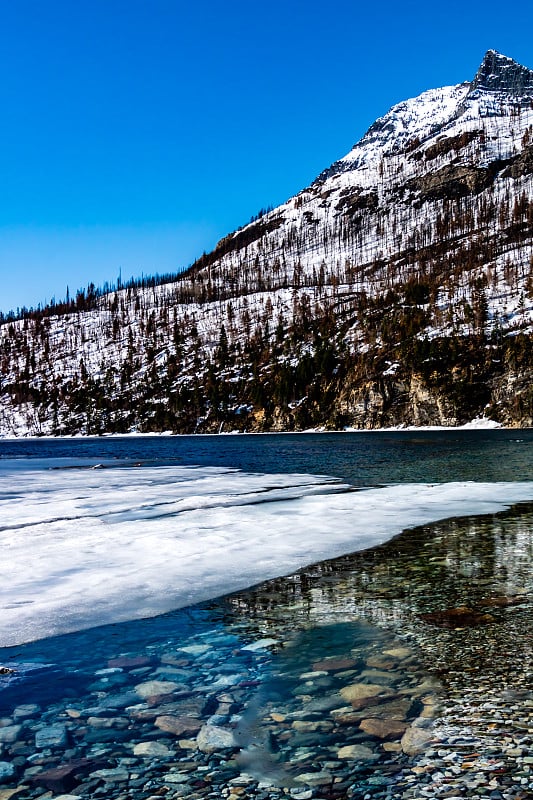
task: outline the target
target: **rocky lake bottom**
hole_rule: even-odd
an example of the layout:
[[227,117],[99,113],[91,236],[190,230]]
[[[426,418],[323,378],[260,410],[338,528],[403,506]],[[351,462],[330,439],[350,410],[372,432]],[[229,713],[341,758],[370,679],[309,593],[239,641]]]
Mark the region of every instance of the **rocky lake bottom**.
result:
[[318,800],[409,798],[484,798],[488,800],[533,799],[533,505],[523,504],[496,516],[456,519],[409,530],[381,547],[325,562],[225,598],[156,618],[108,626],[0,651],[0,799],[101,797],[116,800],[227,798]]

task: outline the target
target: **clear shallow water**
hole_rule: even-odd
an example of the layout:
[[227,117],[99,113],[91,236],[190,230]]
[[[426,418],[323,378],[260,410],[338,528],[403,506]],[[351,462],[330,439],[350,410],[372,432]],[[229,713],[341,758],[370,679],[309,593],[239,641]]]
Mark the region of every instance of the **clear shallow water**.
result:
[[[533,529],[531,504],[500,515],[444,522],[415,529],[374,549],[330,561],[223,599],[150,619],[93,629],[0,651],[2,663],[15,672],[2,678],[0,716],[21,727],[16,744],[3,746],[2,759],[17,760],[20,780],[29,788],[21,797],[40,796],[27,774],[40,776],[48,767],[80,760],[95,765],[74,787],[83,796],[121,797],[128,786],[130,797],[142,797],[167,785],[169,797],[209,797],[214,783],[219,796],[232,785],[244,786],[244,797],[279,796],[284,788],[303,791],[322,783],[312,796],[337,798],[358,797],[415,797],[419,782],[452,764],[456,770],[457,796],[470,796],[480,773],[486,783],[497,775],[506,789],[516,780],[518,743],[526,747],[525,728],[532,704],[530,650]],[[199,725],[214,726],[233,733],[232,746],[207,753],[194,749],[197,731],[176,736],[157,727],[157,719],[191,719]],[[478,626],[441,627],[423,622],[425,613],[465,605],[492,618]],[[426,724],[429,743],[420,756],[411,757],[398,748],[401,731]],[[40,729],[64,724],[70,738],[67,744],[46,749],[35,747]],[[346,689],[354,685],[377,686],[380,694],[358,704],[347,701]],[[160,757],[138,757],[138,747],[153,741],[168,751]],[[360,726],[365,722],[393,726],[385,739],[367,734]],[[168,695],[160,682],[150,698],[139,693],[149,680],[170,683]],[[509,605],[493,602],[504,598],[516,601]],[[21,754],[33,759],[20,767]]]
[[[374,713],[392,714],[388,693],[401,697],[402,724],[409,725],[449,691],[448,683],[462,700],[469,694],[469,671],[474,664],[487,698],[495,686],[500,694],[504,672],[507,688],[525,684],[531,589],[531,514],[528,506],[515,514],[425,526],[366,552],[323,563],[241,593],[154,618],[105,626],[0,650],[0,661],[14,671],[1,677],[0,715],[21,726],[16,743],[3,745],[0,759],[17,767],[7,786],[28,781],[27,798],[39,795],[29,776],[79,757],[122,772],[121,780],[79,778],[81,796],[119,796],[127,786],[131,797],[143,797],[169,783],[169,774],[179,773],[168,796],[207,797],[213,786],[200,787],[204,768],[216,775],[218,789],[250,772],[244,797],[262,796],[257,781],[306,789],[321,779],[319,797],[356,797],[373,787],[390,797],[403,797],[398,786],[408,780],[411,759],[402,751],[386,750],[384,744],[398,745],[398,737],[382,741],[361,731],[360,720]],[[436,434],[284,436],[0,443],[0,474],[14,476],[11,494],[19,492],[16,475],[26,475],[27,459],[68,459],[54,464],[62,468],[106,462],[180,465],[215,465],[286,476],[290,472],[331,475],[358,487],[404,484],[408,500],[412,482],[531,481],[531,432],[497,432]],[[421,623],[420,614],[461,604],[478,605],[491,597],[521,595],[520,605],[493,609],[492,625],[457,634]],[[199,720],[233,732],[235,748],[206,755],[154,725],[157,715],[192,715]],[[334,713],[347,704],[341,692],[353,683],[377,684],[385,687],[378,704],[339,719]],[[43,761],[26,759],[44,754],[36,745],[39,728],[57,723],[68,726],[68,745],[53,747]],[[148,679],[177,683],[168,697],[144,700],[137,687]],[[145,741],[157,741],[169,750],[167,757],[139,757],[134,748]],[[466,712],[451,704],[446,722],[460,735]],[[58,475],[108,476],[106,470],[59,469]],[[371,755],[345,761],[343,747],[366,747]],[[117,658],[147,658],[145,665],[111,667]],[[338,670],[319,663],[325,659],[352,659]],[[518,666],[501,657],[501,647],[517,653]],[[16,709],[35,703],[39,708],[19,717]],[[391,527],[399,510],[396,502],[387,510]],[[304,513],[299,518],[300,535],[308,536]],[[197,732],[182,734],[193,742]],[[439,748],[449,746],[443,733]]]

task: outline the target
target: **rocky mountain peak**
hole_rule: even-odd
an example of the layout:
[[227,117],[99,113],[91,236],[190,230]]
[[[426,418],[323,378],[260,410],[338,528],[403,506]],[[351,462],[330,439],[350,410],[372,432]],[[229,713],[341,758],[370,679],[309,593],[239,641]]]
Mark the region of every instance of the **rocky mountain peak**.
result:
[[471,86],[471,91],[482,90],[501,92],[517,97],[533,97],[533,71],[510,58],[493,50],[488,50],[484,57]]

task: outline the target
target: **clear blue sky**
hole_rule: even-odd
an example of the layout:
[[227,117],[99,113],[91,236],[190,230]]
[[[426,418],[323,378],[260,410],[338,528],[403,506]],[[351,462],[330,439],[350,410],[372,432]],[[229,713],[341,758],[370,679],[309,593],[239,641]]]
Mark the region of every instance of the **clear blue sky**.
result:
[[533,5],[530,0],[438,3],[272,0],[267,3],[229,0],[0,0],[0,310],[35,305],[86,285],[129,276],[181,269],[264,206],[280,203],[310,183],[320,171],[347,152],[366,128],[393,104],[430,88],[471,80],[486,50],[492,47],[533,68]]

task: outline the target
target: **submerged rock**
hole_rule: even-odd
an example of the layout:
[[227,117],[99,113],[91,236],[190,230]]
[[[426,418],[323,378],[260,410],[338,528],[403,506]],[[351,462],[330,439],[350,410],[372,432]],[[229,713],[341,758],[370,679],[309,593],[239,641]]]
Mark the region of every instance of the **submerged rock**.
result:
[[153,680],[138,684],[134,687],[137,695],[144,699],[151,697],[162,696],[172,694],[180,685],[171,681],[164,681]]
[[341,759],[347,759],[357,761],[376,761],[380,756],[368,747],[358,744],[353,744],[351,745],[347,745],[340,748],[337,753],[337,757]]
[[383,652],[385,656],[391,656],[396,659],[404,660],[412,656],[413,654],[411,650],[407,648],[403,647],[397,647],[393,648],[385,649]]
[[0,743],[12,743],[16,741],[21,730],[22,726],[20,725],[9,725],[4,727],[0,727]]
[[15,720],[32,718],[37,716],[40,711],[40,705],[34,704],[25,704],[18,706],[14,709],[13,716]]
[[423,752],[429,744],[432,738],[431,732],[427,729],[413,725],[406,730],[401,739],[401,745],[403,752],[409,755],[417,755]]
[[489,624],[495,621],[494,617],[490,614],[477,611],[467,606],[460,606],[460,607],[422,614],[420,616],[425,622],[440,627],[454,629],[466,627],[472,627]]
[[390,690],[387,689],[382,685],[366,683],[356,683],[344,687],[340,690],[340,694],[344,699],[353,704],[359,701],[385,694],[390,694]]
[[0,783],[7,781],[13,777],[14,777],[16,770],[15,765],[11,763],[3,761],[0,761]]
[[368,718],[361,721],[360,725],[360,729],[372,736],[382,739],[399,739],[404,733],[408,724],[399,720],[388,719]]
[[180,717],[168,715],[163,715],[156,718],[154,725],[161,730],[179,736],[189,736],[198,732],[201,728],[203,723],[198,719],[190,717]]
[[166,745],[160,742],[140,742],[134,746],[133,751],[135,756],[150,757],[161,757],[166,758],[174,755],[174,752]]
[[37,786],[43,787],[53,792],[67,792],[76,787],[84,776],[93,770],[104,766],[103,762],[94,761],[87,759],[80,759],[51,768],[41,772],[31,779],[31,782]]
[[68,732],[65,725],[57,724],[38,730],[35,737],[35,746],[39,749],[44,749],[54,747],[63,747],[67,745],[68,739]]
[[121,767],[111,768],[101,769],[91,773],[91,777],[97,778],[102,780],[106,783],[121,783],[127,781],[129,778],[129,772],[125,769]]
[[374,718],[405,721],[410,711],[412,703],[410,698],[402,698],[393,699],[379,704],[367,707],[357,713],[367,718]]
[[141,655],[137,656],[128,656],[120,657],[108,660],[108,668],[117,668],[126,670],[137,669],[151,665],[153,662],[150,657]]
[[333,775],[329,772],[324,771],[322,772],[317,772],[303,773],[295,777],[295,780],[310,786],[321,786],[330,784],[333,779]]
[[270,638],[264,638],[249,644],[241,648],[243,651],[254,652],[272,647],[280,643],[276,639]]
[[209,753],[214,752],[220,749],[226,749],[238,747],[233,731],[216,726],[207,724],[202,727],[198,735],[197,740],[198,746],[201,751],[205,753]]
[[313,665],[313,671],[317,671],[334,672],[354,669],[358,663],[355,659],[346,657],[342,658],[331,657],[315,662]]

